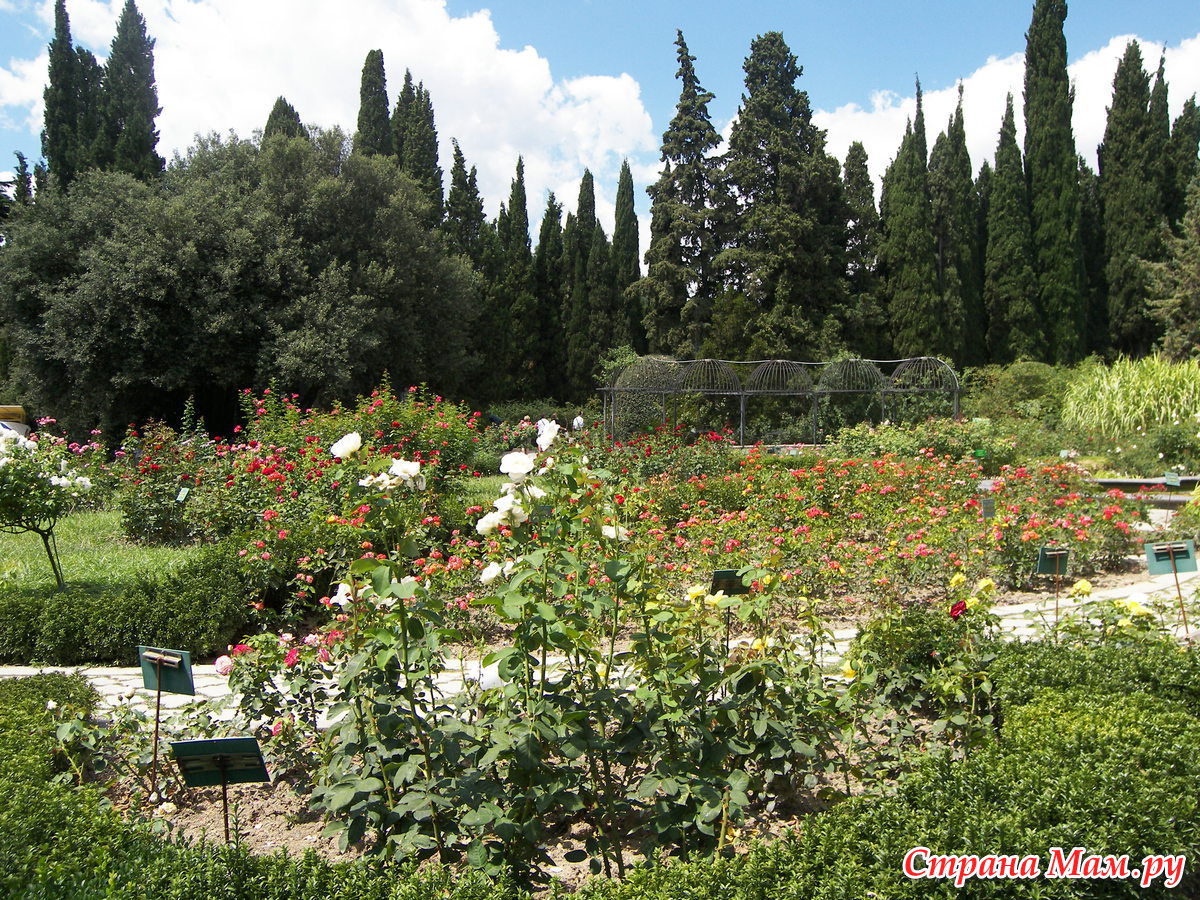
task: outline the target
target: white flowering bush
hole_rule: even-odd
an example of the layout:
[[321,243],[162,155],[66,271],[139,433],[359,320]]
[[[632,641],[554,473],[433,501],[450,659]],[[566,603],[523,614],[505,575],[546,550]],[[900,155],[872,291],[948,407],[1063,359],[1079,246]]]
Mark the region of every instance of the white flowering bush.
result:
[[64,588],[64,580],[54,540],[54,529],[57,523],[92,487],[90,479],[75,472],[61,447],[54,445],[42,448],[34,441],[15,435],[9,435],[0,440],[0,530],[11,533],[33,532],[41,537],[58,586]]

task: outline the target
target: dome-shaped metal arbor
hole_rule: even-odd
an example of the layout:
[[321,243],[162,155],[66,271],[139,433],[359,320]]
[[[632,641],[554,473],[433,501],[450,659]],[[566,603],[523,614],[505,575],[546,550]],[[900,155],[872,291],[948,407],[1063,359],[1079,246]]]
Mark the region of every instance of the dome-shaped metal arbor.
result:
[[[678,415],[678,397],[688,395],[737,397],[739,405],[739,441],[745,443],[747,401],[756,397],[792,397],[806,399],[811,403],[812,439],[815,444],[820,431],[820,409],[838,398],[858,396],[878,405],[881,418],[890,408],[899,410],[903,401],[916,397],[946,398],[956,418],[959,414],[960,384],[952,368],[942,360],[930,357],[893,360],[845,359],[819,363],[784,360],[734,361],[712,359],[680,360],[658,356],[641,357],[613,373],[607,385],[599,388],[604,404],[604,419],[611,435],[616,435],[620,423],[646,416],[651,405],[658,410],[661,422],[670,422],[667,398],[675,398],[675,419]],[[820,372],[814,384],[813,370]]]

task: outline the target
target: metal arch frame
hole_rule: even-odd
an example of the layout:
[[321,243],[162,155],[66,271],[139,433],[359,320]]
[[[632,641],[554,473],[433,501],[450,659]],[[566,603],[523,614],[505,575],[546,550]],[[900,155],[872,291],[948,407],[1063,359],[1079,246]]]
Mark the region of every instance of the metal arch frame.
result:
[[[886,417],[888,399],[907,395],[948,394],[952,400],[954,418],[960,418],[961,384],[953,370],[945,361],[932,357],[917,357],[895,360],[877,360],[854,358],[816,362],[785,360],[730,361],[709,358],[682,360],[661,356],[645,356],[614,371],[607,385],[598,388],[603,404],[603,419],[609,438],[614,439],[617,431],[618,396],[622,394],[656,395],[660,398],[663,423],[669,424],[668,397],[675,397],[674,418],[678,419],[678,399],[679,395],[736,396],[739,401],[739,442],[744,444],[747,403],[750,398],[766,396],[810,398],[813,442],[818,434],[818,411],[821,398],[850,394],[874,396],[879,400],[881,417]],[[832,386],[827,380],[830,372],[853,364],[853,371],[876,373],[867,377],[868,385]],[[922,377],[931,375],[942,384],[905,386],[899,381],[906,373],[915,371]],[[641,375],[642,364],[647,364],[646,383],[631,383],[630,375]],[[789,388],[787,381],[801,375],[808,384]],[[815,383],[807,371],[815,368],[823,370]],[[781,381],[774,384],[768,382],[779,372],[787,373]],[[701,373],[700,384],[690,384],[697,372]],[[885,375],[881,366],[892,366],[891,375]]]

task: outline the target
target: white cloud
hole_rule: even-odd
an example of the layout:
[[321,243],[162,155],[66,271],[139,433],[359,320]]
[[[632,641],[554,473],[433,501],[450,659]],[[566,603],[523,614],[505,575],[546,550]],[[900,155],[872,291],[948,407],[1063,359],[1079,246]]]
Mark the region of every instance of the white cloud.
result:
[[0,67],[0,127],[28,130],[36,133],[40,131],[42,122],[43,93],[48,62],[48,53],[44,52],[33,60],[12,59],[7,67]]
[[[890,92],[875,93],[869,109],[853,103],[830,111],[818,110],[813,116],[818,125],[828,131],[828,150],[843,161],[851,141],[861,141],[867,151],[869,167],[878,191],[880,178],[897,151],[908,121],[915,115],[915,95],[902,97]],[[975,170],[994,157],[1007,93],[1013,94],[1019,142],[1023,140],[1023,53],[1003,58],[993,58],[962,80],[964,117],[968,147]],[[1072,123],[1077,148],[1094,169],[1096,162],[1096,148],[1103,136],[1116,65],[1133,35],[1114,36],[1105,47],[1088,53],[1067,68],[1076,92]],[[1169,87],[1169,105],[1172,117],[1177,116],[1186,98],[1200,91],[1200,34],[1166,50],[1165,77]],[[923,94],[929,148],[947,125],[957,103],[957,86]],[[1139,40],[1147,69],[1154,75],[1163,46],[1158,43]]]

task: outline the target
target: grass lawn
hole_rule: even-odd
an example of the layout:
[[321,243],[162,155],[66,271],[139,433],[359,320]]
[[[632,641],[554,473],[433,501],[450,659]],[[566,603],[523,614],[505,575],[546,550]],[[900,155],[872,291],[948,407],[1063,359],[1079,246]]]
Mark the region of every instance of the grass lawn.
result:
[[[74,513],[61,520],[55,530],[56,542],[65,579],[70,587],[97,593],[133,584],[146,575],[179,565],[195,552],[195,547],[152,547],[135,544],[124,539],[121,532],[119,510],[103,510]],[[43,594],[56,588],[55,580],[40,537],[32,533],[12,534],[0,533],[0,586],[11,595]]]

